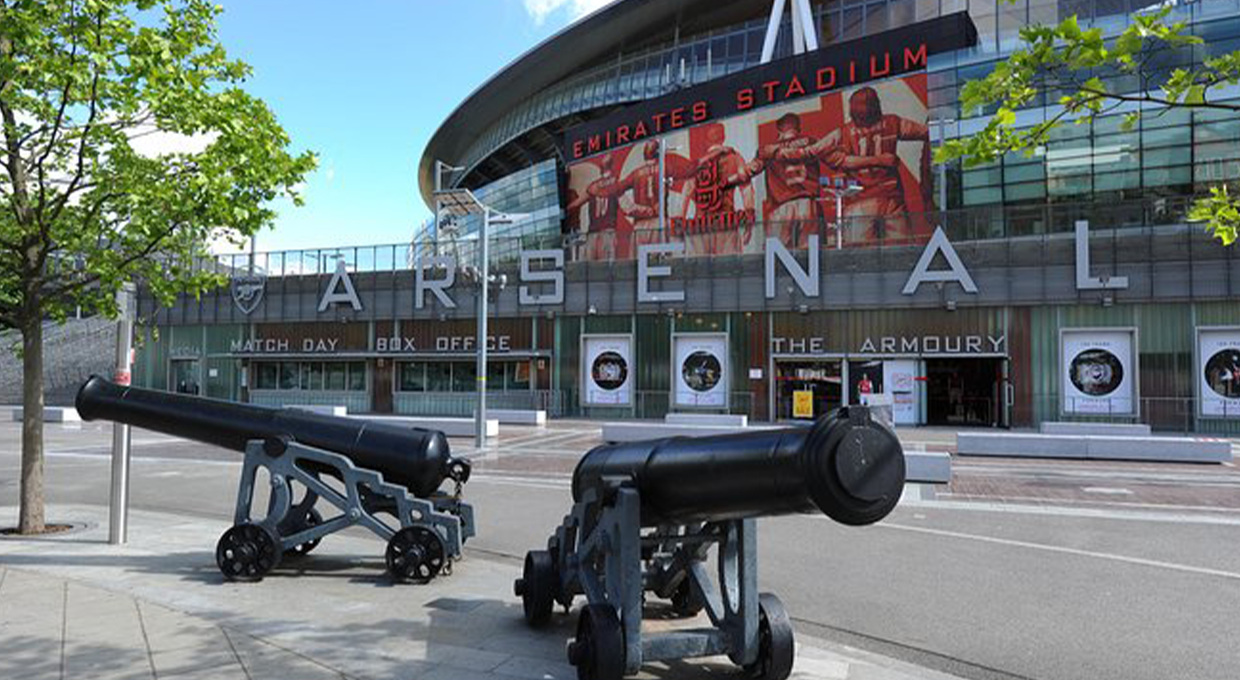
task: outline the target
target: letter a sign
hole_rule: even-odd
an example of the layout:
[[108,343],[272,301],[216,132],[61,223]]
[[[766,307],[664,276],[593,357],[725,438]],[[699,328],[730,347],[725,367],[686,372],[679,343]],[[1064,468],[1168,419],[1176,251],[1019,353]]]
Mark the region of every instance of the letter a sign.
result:
[[[331,305],[339,303],[347,303],[356,311],[361,311],[362,307],[343,260],[337,260],[336,268],[318,307],[319,313],[323,312]],[[338,291],[343,286],[344,291]]]

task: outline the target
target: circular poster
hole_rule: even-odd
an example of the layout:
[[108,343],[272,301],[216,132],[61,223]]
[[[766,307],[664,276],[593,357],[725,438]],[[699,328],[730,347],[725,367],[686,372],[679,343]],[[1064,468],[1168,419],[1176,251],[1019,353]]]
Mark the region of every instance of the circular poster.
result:
[[617,351],[606,351],[596,357],[591,368],[591,375],[594,382],[601,389],[610,391],[618,389],[626,383],[628,371],[627,362]]
[[1222,397],[1231,399],[1240,398],[1240,348],[1229,347],[1216,352],[1205,362],[1204,373],[1205,382],[1215,393]]
[[1071,382],[1082,394],[1093,396],[1106,396],[1115,391],[1123,381],[1124,375],[1123,365],[1117,356],[1108,350],[1095,348],[1082,351],[1072,360],[1069,371]]
[[682,375],[685,385],[697,392],[710,392],[719,382],[722,375],[722,368],[720,360],[712,353],[702,350],[698,350],[686,357],[682,365]]

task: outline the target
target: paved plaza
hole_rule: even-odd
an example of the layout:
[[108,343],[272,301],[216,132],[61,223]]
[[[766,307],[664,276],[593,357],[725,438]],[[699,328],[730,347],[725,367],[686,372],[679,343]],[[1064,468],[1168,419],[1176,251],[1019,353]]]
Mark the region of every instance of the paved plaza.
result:
[[[452,439],[453,449],[474,459],[476,472],[465,492],[478,511],[479,533],[452,574],[424,586],[392,586],[383,573],[383,543],[358,530],[328,537],[311,557],[286,562],[260,584],[226,584],[214,566],[214,542],[230,523],[241,457],[229,451],[135,430],[131,541],[121,548],[106,545],[109,424],[47,426],[49,521],[73,523],[75,531],[57,536],[0,540],[0,679],[115,678],[520,678],[554,680],[576,676],[563,654],[576,617],[559,615],[550,630],[530,631],[511,589],[525,551],[540,546],[568,508],[570,470],[584,451],[598,443],[598,424],[564,420],[542,428],[508,427],[492,449],[473,452],[470,439]],[[955,479],[949,487],[910,487],[896,513],[874,527],[848,528],[815,516],[768,519],[759,522],[761,588],[780,594],[793,617],[799,645],[796,678],[1039,680],[1183,678],[1233,680],[1236,676],[1234,633],[1240,586],[1234,550],[1240,531],[1240,474],[1233,466],[954,459]],[[16,523],[19,427],[0,425],[0,527]],[[655,678],[739,677],[725,659],[697,663],[649,664],[642,675]],[[954,432],[922,428],[900,432],[906,448],[951,451]]]

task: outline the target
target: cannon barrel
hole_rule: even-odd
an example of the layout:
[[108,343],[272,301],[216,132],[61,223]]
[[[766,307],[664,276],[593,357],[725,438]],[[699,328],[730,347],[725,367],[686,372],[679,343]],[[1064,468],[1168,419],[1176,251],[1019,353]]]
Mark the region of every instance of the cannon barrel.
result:
[[734,519],[820,511],[844,524],[861,525],[876,522],[888,514],[898,502],[906,476],[902,448],[892,430],[870,419],[867,407],[841,408],[810,426],[703,437],[680,437],[595,447],[580,460],[573,475],[573,500],[580,502],[588,489],[595,488],[601,495],[620,484],[632,484],[640,493],[642,526]]
[[74,404],[84,420],[105,419],[244,452],[250,440],[294,440],[302,444],[340,454],[350,459],[355,465],[382,473],[387,481],[404,486],[417,496],[425,498],[434,493],[458,465],[468,470],[467,464],[451,457],[448,441],[442,432],[317,414],[305,410],[275,408],[118,385],[98,376],[92,376],[79,390]]

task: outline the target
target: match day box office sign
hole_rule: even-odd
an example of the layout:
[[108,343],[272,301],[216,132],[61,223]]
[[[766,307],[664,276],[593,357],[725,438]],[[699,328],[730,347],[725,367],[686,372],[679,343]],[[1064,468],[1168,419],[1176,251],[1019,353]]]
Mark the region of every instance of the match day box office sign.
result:
[[362,353],[368,351],[369,339],[368,323],[362,322],[346,323],[336,322],[312,322],[304,323],[257,324],[252,338],[235,339],[231,341],[230,353],[250,356],[273,355],[324,355]]
[[632,346],[633,342],[631,335],[583,335],[582,340],[582,406],[628,406],[632,404],[634,373]]
[[[412,320],[376,322],[375,353],[386,355],[471,354],[476,352],[477,341],[476,322],[470,319],[432,322]],[[534,353],[540,349],[535,346],[534,324],[538,324],[540,343],[547,349],[552,337],[552,323],[542,319],[490,319],[488,323],[487,350],[497,355]]]
[[1064,414],[1124,415],[1137,415],[1137,374],[1135,329],[1063,329],[1061,333],[1061,383]]
[[728,342],[725,334],[674,334],[673,339],[673,363],[674,405],[678,407],[701,408],[727,408],[729,392]]
[[1240,418],[1240,327],[1225,328],[1203,328],[1198,330],[1198,386],[1201,417],[1214,417]]

